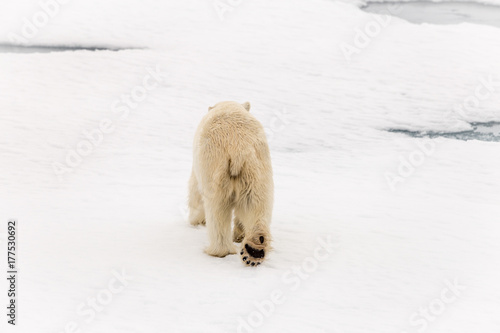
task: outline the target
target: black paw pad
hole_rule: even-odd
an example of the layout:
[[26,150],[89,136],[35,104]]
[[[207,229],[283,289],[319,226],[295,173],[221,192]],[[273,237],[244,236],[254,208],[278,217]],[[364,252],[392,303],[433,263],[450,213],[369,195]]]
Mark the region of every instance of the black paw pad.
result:
[[249,264],[250,262],[251,261],[247,261],[246,264]]
[[242,255],[243,255],[244,251],[243,250],[239,253]]
[[257,265],[257,266],[261,264],[259,261],[256,265]]
[[251,266],[255,266],[255,263],[253,262],[252,261]]
[[246,255],[245,257],[242,258],[243,261],[246,261],[247,259]]
[[260,236],[259,239],[262,245],[264,243],[264,239],[265,240],[263,236]]
[[262,258],[266,255],[265,254],[264,250],[258,250],[251,247],[247,244],[245,244],[245,248],[250,256],[254,257],[255,258]]

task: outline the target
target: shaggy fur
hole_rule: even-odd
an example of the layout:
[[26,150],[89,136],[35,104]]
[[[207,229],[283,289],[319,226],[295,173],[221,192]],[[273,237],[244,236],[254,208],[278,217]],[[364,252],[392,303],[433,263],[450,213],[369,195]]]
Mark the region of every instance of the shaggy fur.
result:
[[[192,225],[207,224],[210,244],[204,251],[208,254],[219,257],[239,252],[233,242],[242,242],[240,253],[242,261],[248,265],[255,266],[261,263],[270,248],[271,239],[269,226],[271,221],[273,198],[273,185],[271,159],[265,133],[261,124],[249,112],[251,106],[248,102],[241,104],[234,102],[221,102],[210,108],[197,129],[194,140],[193,168],[189,186],[189,220]],[[231,235],[231,222],[233,210],[235,218],[233,233]]]

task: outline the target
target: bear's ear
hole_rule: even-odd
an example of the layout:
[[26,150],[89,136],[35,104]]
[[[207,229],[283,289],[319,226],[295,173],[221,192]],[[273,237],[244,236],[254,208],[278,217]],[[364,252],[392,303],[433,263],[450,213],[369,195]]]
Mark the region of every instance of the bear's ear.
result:
[[214,107],[215,106],[210,106],[212,107],[208,107],[208,111],[212,110]]
[[250,103],[248,102],[246,102],[241,105],[248,111],[250,111]]

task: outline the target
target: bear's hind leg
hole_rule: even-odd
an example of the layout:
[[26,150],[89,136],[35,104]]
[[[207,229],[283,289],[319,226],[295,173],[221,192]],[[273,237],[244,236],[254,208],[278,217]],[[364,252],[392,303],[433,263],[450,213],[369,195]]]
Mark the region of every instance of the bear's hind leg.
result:
[[189,199],[188,203],[189,209],[189,223],[194,226],[201,225],[199,224],[205,225],[205,214],[203,204],[203,200],[198,188],[198,183],[193,171],[189,183]]
[[229,254],[233,254],[237,253],[237,247],[232,243],[231,226],[232,207],[228,204],[224,202],[220,202],[217,200],[213,200],[205,203],[205,208],[210,245],[205,250],[206,253],[213,256],[223,257]]
[[255,266],[259,265],[264,261],[265,257],[270,249],[271,237],[268,224],[264,219],[255,214],[251,211],[243,215],[244,214],[239,214],[242,218],[245,232],[240,253],[241,258],[244,264],[251,266]]

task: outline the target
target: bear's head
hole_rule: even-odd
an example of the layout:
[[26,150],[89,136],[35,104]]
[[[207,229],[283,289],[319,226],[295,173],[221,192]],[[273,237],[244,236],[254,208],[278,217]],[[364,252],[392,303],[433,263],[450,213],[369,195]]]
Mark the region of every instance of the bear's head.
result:
[[220,102],[211,107],[208,108],[208,112],[209,111],[217,107],[232,106],[242,106],[245,110],[249,112],[250,110],[250,104],[248,101],[241,104],[236,102],[230,101],[226,101],[224,102]]

